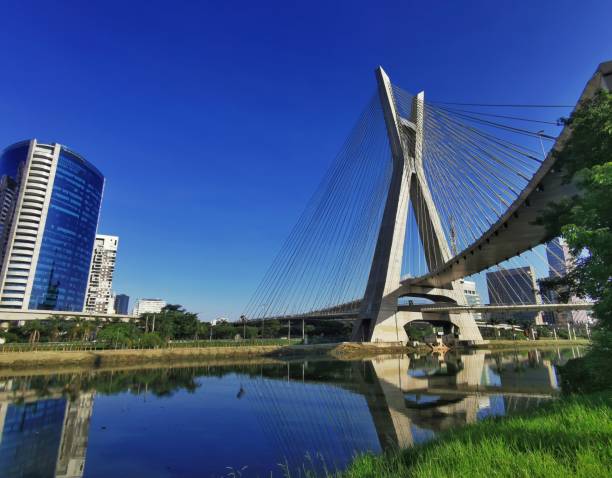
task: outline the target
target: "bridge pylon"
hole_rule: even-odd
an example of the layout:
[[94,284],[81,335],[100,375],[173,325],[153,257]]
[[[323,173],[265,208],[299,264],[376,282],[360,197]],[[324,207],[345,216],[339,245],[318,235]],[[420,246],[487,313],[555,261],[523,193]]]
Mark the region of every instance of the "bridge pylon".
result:
[[[406,312],[397,310],[399,297],[409,295],[413,292],[422,297],[444,297],[446,301],[460,305],[467,305],[461,284],[457,281],[451,282],[443,289],[411,291],[409,286],[400,284],[409,200],[412,204],[420,237],[429,271],[436,270],[452,257],[426,178],[422,158],[424,127],[424,91],[414,96],[410,118],[403,118],[397,110],[391,80],[380,66],[376,71],[378,90],[392,156],[392,171],[384,210],[364,297],[359,314],[359,319],[355,323],[352,340],[360,341],[407,342],[408,338],[404,326],[411,321],[428,320],[425,314],[418,312]],[[464,314],[447,314],[441,321],[449,330],[457,328],[460,340],[483,341],[472,315]]]

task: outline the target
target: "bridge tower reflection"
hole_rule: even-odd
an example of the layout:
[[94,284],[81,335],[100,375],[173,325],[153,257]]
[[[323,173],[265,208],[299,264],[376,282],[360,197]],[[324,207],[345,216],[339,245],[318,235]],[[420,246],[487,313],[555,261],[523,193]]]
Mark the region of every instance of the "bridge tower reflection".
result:
[[[438,432],[455,426],[473,423],[479,419],[491,415],[502,415],[526,408],[551,398],[559,392],[555,368],[551,361],[532,354],[517,355],[509,359],[496,360],[484,351],[471,354],[454,354],[376,359],[366,363],[365,372],[361,376],[363,381],[352,388],[365,396],[373,418],[382,448],[396,447],[405,448],[431,438]],[[362,366],[356,370],[365,370]]]

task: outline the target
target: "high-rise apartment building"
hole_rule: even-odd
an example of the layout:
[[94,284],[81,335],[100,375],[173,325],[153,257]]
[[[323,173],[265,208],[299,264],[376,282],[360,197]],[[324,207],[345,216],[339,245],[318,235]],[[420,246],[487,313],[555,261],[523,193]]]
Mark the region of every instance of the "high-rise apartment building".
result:
[[114,302],[114,310],[116,314],[126,315],[128,314],[130,297],[125,294],[116,294]]
[[159,313],[167,304],[164,300],[158,299],[138,299],[133,311],[133,316],[138,317],[145,313]]
[[[507,305],[534,304],[541,303],[541,299],[537,285],[535,272],[532,266],[526,266],[517,268],[503,269],[486,273],[487,286],[491,305]],[[507,320],[511,316],[516,320],[527,323],[534,323],[538,324],[542,323],[542,314],[539,312],[514,312],[510,314],[498,314],[492,313],[491,317],[498,317]]]
[[102,235],[98,234],[96,237],[91,267],[86,301],[85,306],[85,311],[90,312],[114,314],[115,310],[114,298],[112,294],[112,284],[115,268],[118,243],[119,238],[116,236]]
[[59,144],[42,144],[33,139],[12,145],[0,153],[0,256],[2,263],[0,274],[0,309],[82,311],[84,307],[104,183],[104,178],[98,170],[78,154]]

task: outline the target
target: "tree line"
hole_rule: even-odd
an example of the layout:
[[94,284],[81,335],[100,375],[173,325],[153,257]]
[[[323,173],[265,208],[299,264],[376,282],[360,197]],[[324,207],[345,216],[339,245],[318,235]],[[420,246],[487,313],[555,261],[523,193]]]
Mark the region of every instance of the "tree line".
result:
[[[90,320],[80,317],[65,318],[51,317],[47,319],[27,321],[23,326],[13,323],[7,329],[0,332],[0,336],[8,343],[73,342],[94,342],[123,347],[128,346],[151,347],[161,346],[170,341],[205,340],[260,339],[271,339],[289,337],[302,338],[302,321],[292,321],[290,328],[286,321],[272,320],[249,321],[244,318],[239,322],[219,321],[215,323],[200,321],[197,314],[186,310],[183,306],[176,304],[168,304],[158,313],[145,313],[126,322],[119,319],[100,319]],[[351,325],[332,321],[319,321],[311,320],[305,322],[304,331],[312,340],[347,340],[350,334]]]

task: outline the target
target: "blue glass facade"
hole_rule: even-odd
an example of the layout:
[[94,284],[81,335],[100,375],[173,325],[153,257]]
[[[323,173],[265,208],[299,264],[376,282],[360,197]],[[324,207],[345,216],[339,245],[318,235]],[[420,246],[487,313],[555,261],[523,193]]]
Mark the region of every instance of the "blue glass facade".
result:
[[127,315],[129,307],[129,296],[122,294],[118,294],[115,298],[114,306],[115,310],[115,313],[120,314]]
[[53,477],[55,469],[61,439],[66,406],[66,399],[45,399],[30,403],[21,404],[15,403],[8,405],[3,428],[0,432],[0,464],[1,476],[6,478],[19,477]]
[[30,141],[25,141],[11,146],[0,153],[0,264],[3,259],[13,218],[15,207],[17,200],[23,172],[27,159]]
[[79,156],[63,147],[60,153],[35,274],[29,304],[30,309],[81,311],[84,305],[103,189],[104,179],[99,171]]
[[27,159],[27,155],[29,148],[29,141],[26,141],[17,143],[3,150],[0,156],[0,176],[8,176],[16,180],[19,175],[20,169],[24,166]]

